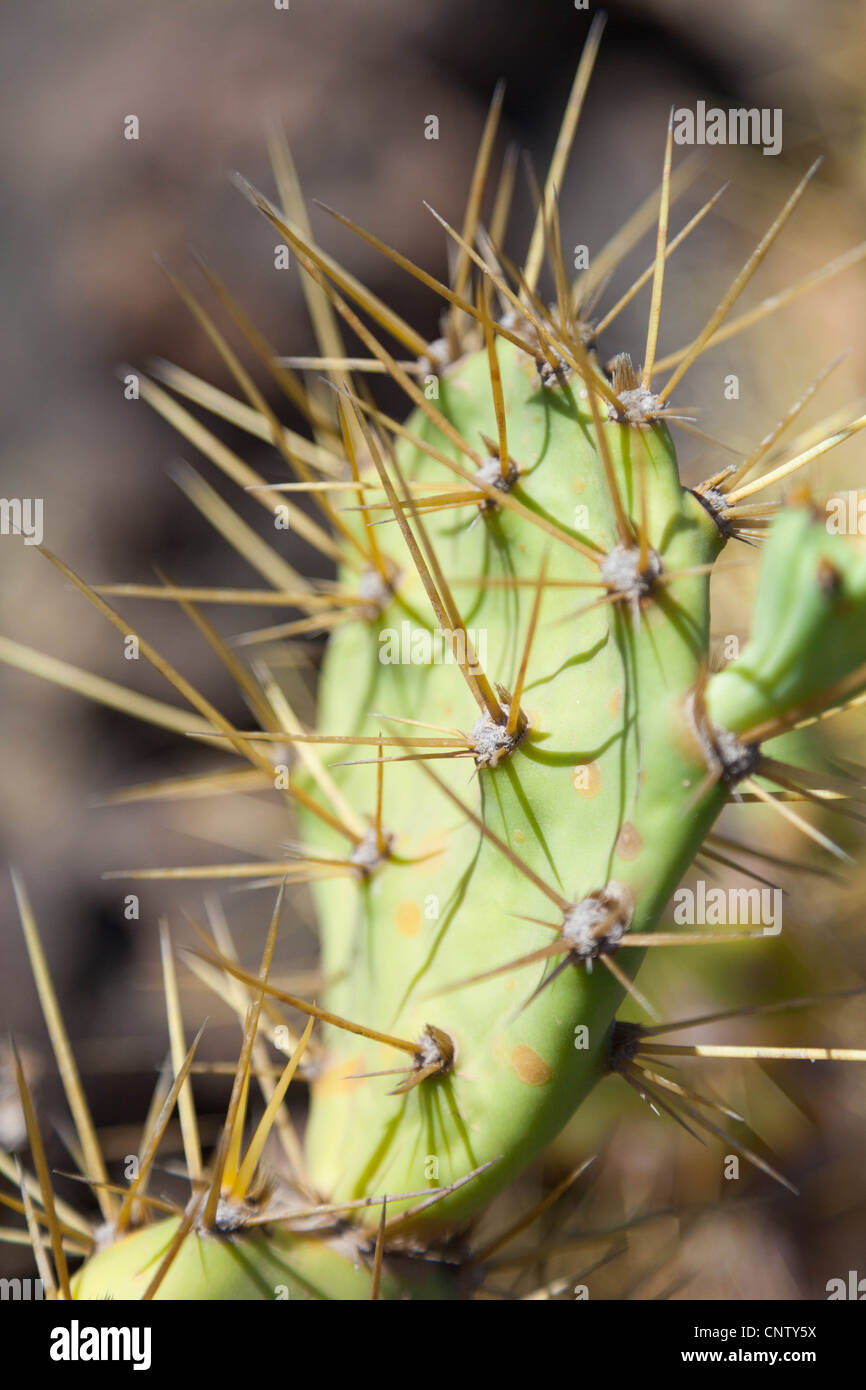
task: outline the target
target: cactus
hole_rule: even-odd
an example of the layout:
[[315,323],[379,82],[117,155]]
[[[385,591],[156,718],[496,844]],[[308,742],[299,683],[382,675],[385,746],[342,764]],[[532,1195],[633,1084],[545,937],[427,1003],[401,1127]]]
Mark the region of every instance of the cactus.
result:
[[[359,234],[444,298],[444,337],[431,345],[313,243],[287,149],[274,151],[280,207],[244,185],[302,267],[331,390],[305,389],[294,365],[279,362],[209,267],[210,284],[253,350],[311,424],[308,438],[285,429],[202,305],[178,279],[175,284],[236,379],[243,401],[167,367],[163,383],[142,377],[142,396],[218,466],[338,566],[335,581],[313,585],[247,532],[201,480],[190,479],[190,495],[302,616],[258,636],[330,631],[319,687],[316,731],[305,731],[277,682],[229,651],[183,590],[172,591],[237,675],[259,727],[236,729],[141,637],[141,650],[192,707],[188,731],[233,748],[282,798],[295,844],[283,863],[129,871],[129,876],[270,880],[278,893],[258,975],[241,968],[226,935],[209,930],[191,963],[233,1000],[245,1027],[224,1128],[207,1166],[196,1134],[191,1071],[198,1039],[186,1051],[168,930],[162,940],[173,1062],[127,1189],[109,1184],[23,886],[16,889],[37,983],[105,1225],[99,1233],[55,1203],[27,1079],[17,1067],[36,1178],[21,1178],[21,1202],[39,1262],[57,1296],[190,1299],[458,1297],[467,1267],[483,1278],[483,1250],[442,1260],[504,1188],[540,1156],[603,1076],[616,1071],[659,1109],[698,1125],[701,1099],[647,1069],[683,1048],[652,1041],[664,1028],[634,980],[646,950],[724,946],[758,932],[673,932],[660,925],[670,898],[730,801],[761,800],[839,858],[845,853],[796,807],[804,800],[845,812],[859,785],[849,773],[815,774],[777,757],[773,741],[853,703],[866,685],[866,559],[803,494],[770,503],[763,496],[866,422],[860,419],[807,448],[776,449],[812,389],[753,453],[690,490],[680,480],[672,431],[684,420],[670,396],[722,324],[807,187],[804,177],[697,338],[673,357],[666,385],[657,389],[657,341],[667,257],[716,200],[669,240],[673,140],[669,125],[659,197],[656,253],[638,285],[652,284],[647,340],[639,370],[625,352],[602,365],[589,307],[599,283],[589,271],[570,284],[562,255],[556,196],[599,41],[596,23],[580,65],[522,270],[502,250],[514,166],[506,163],[487,228],[479,216],[503,94],[492,103],[462,232],[443,224],[456,252],[451,283],[443,286],[369,233]],[[740,657],[709,673],[709,580],[720,554],[739,542],[763,547],[753,638]],[[285,896],[308,883],[314,892],[326,989],[315,1001],[276,987],[269,976]],[[273,442],[320,515],[299,508],[282,484],[268,485],[184,408],[182,396]],[[177,1107],[192,1188],[188,1206],[170,1214],[147,1194],[156,1149]],[[405,422],[384,416],[342,344],[346,328],[404,391],[411,409]],[[281,1022],[289,1041],[278,1082],[266,1076],[263,1020],[286,1017],[307,1016],[303,1036]],[[280,1107],[296,1072],[310,1082],[311,1104],[302,1153]],[[48,551],[48,557],[123,634],[135,631],[108,602]],[[272,1128],[295,1171],[276,1177],[261,1158]],[[265,1114],[243,1147],[252,1080],[264,1089]],[[549,306],[536,291],[545,254],[557,293]],[[176,714],[152,701],[143,716],[180,728]],[[653,1026],[616,1018],[626,998]],[[39,669],[7,643],[5,659]],[[66,1253],[86,1259],[70,1276]],[[781,1179],[758,1153],[744,1155]]]

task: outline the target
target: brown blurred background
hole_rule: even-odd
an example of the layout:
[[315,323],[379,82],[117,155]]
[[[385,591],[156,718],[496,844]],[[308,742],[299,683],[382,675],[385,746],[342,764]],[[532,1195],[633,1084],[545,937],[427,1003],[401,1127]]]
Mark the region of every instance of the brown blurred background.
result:
[[[257,581],[184,500],[168,469],[182,455],[228,497],[231,490],[142,403],[125,402],[116,366],[163,356],[228,387],[224,371],[151,257],[153,252],[196,282],[187,248],[200,246],[282,352],[314,352],[296,270],[274,270],[272,233],[227,180],[235,168],[270,194],[265,138],[269,120],[283,120],[306,191],[371,228],[437,275],[446,275],[445,239],[421,199],[458,221],[489,96],[498,76],[508,80],[499,153],[516,138],[543,174],[590,17],[566,1],[481,0],[408,6],[397,0],[292,0],[288,10],[230,0],[124,8],[89,0],[72,7],[52,1],[6,13],[0,62],[2,191],[3,497],[44,497],[46,543],[91,582],[152,581],[155,564],[177,581],[225,585]],[[864,238],[864,5],[651,0],[613,4],[561,201],[564,244],[587,243],[591,256],[658,182],[670,104],[782,107],[785,145],[778,159],[754,149],[705,151],[705,168],[671,214],[675,230],[725,178],[734,182],[717,209],[669,263],[660,351],[690,339],[812,158],[825,157],[812,189],[743,302],[751,305]],[[100,877],[107,868],[220,858],[210,841],[276,853],[286,829],[265,799],[246,799],[242,829],[230,804],[107,808],[96,804],[115,788],[206,766],[200,749],[19,672],[0,666],[0,862],[17,865],[28,884],[99,1123],[116,1128],[122,1154],[126,1126],[141,1120],[165,1044],[154,925],[160,912],[199,911],[195,886],[141,885],[141,921],[123,921],[123,885]],[[821,1297],[826,1279],[866,1264],[864,1189],[858,1167],[866,1110],[862,1081],[818,1068],[755,1070],[753,1102],[784,1167],[805,1189],[799,1204],[753,1182],[758,1207],[676,1235],[694,1279],[684,1297]],[[833,356],[849,352],[804,423],[858,399],[866,386],[866,274],[860,266],[697,364],[677,398],[701,406],[700,427],[736,446],[752,446]],[[805,929],[787,945],[782,975],[744,961],[669,974],[658,988],[685,1016],[707,1005],[756,1002],[818,980],[822,988],[851,989],[865,978],[857,921],[865,874],[842,890],[796,891]],[[169,701],[177,698],[144,663],[125,662],[120,639],[32,548],[3,536],[0,547],[1,634]],[[593,1199],[605,1213],[703,1201],[718,1188],[719,1159],[620,1095],[623,1130]],[[0,1019],[30,1050],[47,1124],[63,1113],[7,881],[0,881]],[[183,617],[169,606],[127,601],[118,606],[232,718],[244,719],[236,690]],[[314,229],[325,245],[431,339],[440,306],[415,283],[313,209]],[[729,575],[715,614],[718,633],[744,633],[754,567]],[[816,491],[857,485],[862,449],[853,440],[812,475]],[[603,352],[642,351],[648,297],[645,291],[605,338]],[[552,1158],[553,1168],[600,1140],[610,1117],[604,1097]],[[726,460],[696,440],[683,440],[684,475],[693,482]],[[652,255],[652,234],[617,272],[601,304],[608,307]],[[226,428],[221,434],[268,477],[280,472],[273,453]],[[261,929],[261,898],[223,894],[240,929]],[[515,258],[525,247],[532,220],[521,180],[509,240]],[[772,1036],[827,1041],[827,1011],[802,1026],[773,1024]],[[251,626],[248,610],[208,610],[225,633]],[[866,1036],[864,1009],[855,1003],[833,1025]],[[215,1056],[235,1046],[233,1025],[215,1021]],[[309,570],[310,554],[289,538],[284,553]],[[741,399],[724,400],[724,377],[739,374]],[[440,140],[424,140],[426,115],[439,115]],[[140,139],[123,139],[124,117],[139,117]],[[807,851],[766,827],[781,848],[802,857]],[[759,1021],[746,1036],[769,1038],[771,1025]],[[192,993],[189,1023],[208,1006]],[[312,936],[300,934],[298,955],[311,956]]]

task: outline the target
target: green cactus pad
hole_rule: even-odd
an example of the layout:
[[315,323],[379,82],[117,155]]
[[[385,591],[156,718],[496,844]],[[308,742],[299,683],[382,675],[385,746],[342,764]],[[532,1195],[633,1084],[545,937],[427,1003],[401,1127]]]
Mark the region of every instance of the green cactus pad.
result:
[[[449,1033],[457,1053],[451,1072],[395,1097],[394,1078],[351,1080],[347,1076],[400,1065],[399,1054],[330,1029],[331,1067],[315,1089],[307,1144],[315,1172],[340,1198],[450,1184],[486,1162],[494,1166],[421,1218],[436,1223],[458,1221],[472,1213],[550,1142],[604,1071],[609,1027],[624,990],[604,966],[571,963],[526,1007],[522,1006],[558,961],[527,967],[454,991],[448,987],[548,945],[555,933],[526,919],[559,920],[557,906],[466,819],[418,764],[405,762],[386,768],[383,824],[397,838],[394,853],[417,864],[384,863],[364,884],[342,881],[317,885],[326,975],[343,977],[328,993],[328,1007],[350,1018],[414,1039],[428,1022]],[[708,642],[707,577],[691,575],[662,584],[634,611],[627,601],[585,610],[601,591],[550,586],[544,593],[522,701],[532,728],[518,748],[495,767],[474,768],[472,758],[431,763],[437,774],[540,879],[571,903],[619,882],[633,901],[632,928],[650,930],[722,803],[715,794],[687,816],[684,810],[705,772],[687,728],[682,702],[697,680]],[[486,675],[510,688],[520,659],[535,590],[508,582],[536,579],[546,553],[549,581],[597,580],[593,563],[509,510],[480,514],[473,506],[423,519],[447,577],[503,580],[501,587],[454,587],[466,626],[486,651]],[[537,514],[569,528],[579,507],[574,535],[611,551],[617,543],[614,514],[581,382],[541,389],[526,358],[508,346],[500,349],[511,455],[522,468],[513,496]],[[321,684],[319,726],[323,732],[401,732],[370,711],[470,730],[479,713],[456,665],[390,664],[384,632],[416,627],[395,601],[374,625],[345,627],[330,643]],[[605,423],[620,492],[632,517],[638,513],[639,468],[645,463],[650,538],[666,575],[704,565],[717,554],[721,539],[706,512],[680,484],[670,435],[662,425],[649,430]],[[486,358],[482,352],[463,360],[441,382],[438,406],[468,442],[496,434]],[[415,606],[424,602],[405,546],[393,525],[382,544],[408,581],[397,591]],[[359,807],[371,802],[372,769],[335,768],[339,787]],[[399,457],[407,482],[442,477],[442,467],[404,444]],[[418,411],[408,427],[454,458],[455,450]],[[618,956],[629,974],[637,967],[636,951]]]
[[807,507],[789,509],[776,519],[763,557],[751,640],[739,658],[710,680],[707,693],[707,709],[714,721],[737,734],[782,720],[792,711],[817,714],[834,702],[839,682],[847,682],[846,694],[851,695],[859,684],[866,684],[866,670],[854,685],[850,680],[866,662],[866,556],[841,536],[829,534],[823,521],[816,518]]
[[[348,1241],[327,1242],[314,1236],[295,1235],[279,1231],[221,1235],[188,1233],[153,1297],[157,1300],[260,1301],[265,1300],[362,1300],[370,1297],[370,1262],[362,1263]],[[72,1283],[73,1298],[83,1300],[141,1300],[177,1232],[180,1218],[169,1218],[135,1232],[110,1245],[86,1262]],[[416,1298],[434,1300],[454,1295],[444,1274],[424,1268],[422,1263],[403,1260],[399,1272],[383,1271],[380,1294],[383,1299]]]

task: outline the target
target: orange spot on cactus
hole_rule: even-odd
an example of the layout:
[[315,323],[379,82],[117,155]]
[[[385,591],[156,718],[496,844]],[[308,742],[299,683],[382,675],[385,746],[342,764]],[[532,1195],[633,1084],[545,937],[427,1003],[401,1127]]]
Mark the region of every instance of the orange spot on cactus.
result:
[[[370,1068],[362,1052],[358,1052],[345,1059],[339,1060],[332,1066],[320,1074],[315,1081],[315,1089],[318,1095],[333,1096],[346,1093],[359,1083],[346,1079],[356,1073],[362,1073]],[[390,1061],[385,1065],[391,1065]]]
[[520,829],[514,829],[512,833],[512,837],[516,843],[522,843],[525,838],[525,833]]
[[550,1066],[534,1049],[525,1044],[518,1044],[512,1049],[509,1059],[512,1068],[519,1079],[526,1084],[532,1086],[546,1085],[551,1080],[552,1072]]
[[623,699],[623,693],[621,688],[617,688],[612,692],[609,702],[608,707],[611,717],[616,718],[620,713],[622,709]]
[[395,912],[395,921],[398,932],[405,937],[410,938],[416,936],[421,929],[422,917],[420,906],[415,900],[405,900],[398,903]]
[[412,849],[412,856],[417,858],[419,862],[414,867],[418,873],[426,874],[434,863],[433,859],[427,856],[444,854],[447,849],[450,837],[447,831],[438,830],[429,832],[422,837]]
[[591,799],[597,796],[601,789],[602,781],[600,768],[597,762],[593,761],[588,763],[574,766],[571,770],[572,783],[577,794],[586,799]]
[[575,476],[572,482],[572,488],[575,494],[580,495],[585,489],[586,484],[584,479],[578,476]]
[[618,858],[625,860],[633,860],[637,858],[643,847],[643,842],[639,833],[631,822],[625,821],[622,826],[616,844],[616,854]]

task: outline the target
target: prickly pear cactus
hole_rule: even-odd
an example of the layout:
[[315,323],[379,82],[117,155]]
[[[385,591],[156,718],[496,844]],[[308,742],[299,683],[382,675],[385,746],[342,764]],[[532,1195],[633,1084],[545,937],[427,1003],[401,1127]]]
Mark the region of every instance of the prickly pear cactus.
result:
[[[330,1067],[314,1088],[309,1141],[315,1168],[341,1197],[416,1187],[431,1159],[446,1185],[485,1163],[493,1167],[429,1211],[434,1222],[470,1216],[547,1145],[605,1069],[613,1015],[624,993],[620,978],[605,968],[612,951],[628,976],[637,970],[639,951],[626,949],[628,933],[650,931],[720,808],[717,788],[688,808],[707,769],[689,722],[688,702],[699,681],[708,643],[708,577],[698,571],[719,552],[720,534],[704,508],[680,483],[669,430],[605,422],[601,428],[630,530],[644,476],[648,548],[642,563],[637,540],[622,541],[582,379],[544,387],[527,357],[508,344],[500,354],[509,448],[520,473],[509,495],[580,540],[579,551],[491,500],[469,526],[448,509],[420,518],[477,647],[484,640],[488,666],[467,684],[496,692],[477,708],[456,664],[415,664],[425,633],[393,598],[371,624],[345,627],[331,639],[320,688],[320,729],[362,734],[378,727],[401,736],[389,714],[447,728],[465,744],[453,756],[386,767],[382,820],[390,845],[361,880],[317,884],[326,974],[342,977],[328,997],[336,1012],[422,1040],[428,1023],[447,1040],[431,1046],[439,1069],[396,1097],[384,1082],[339,1079],[395,1065],[394,1051],[335,1031]],[[497,433],[484,350],[461,359],[440,380],[438,407],[466,441]],[[397,463],[408,484],[441,478],[441,467],[404,444]],[[354,805],[369,799],[370,767],[340,770],[338,786]],[[385,554],[398,575],[413,575],[411,556],[399,539]],[[403,579],[405,602],[423,613],[424,591]],[[521,716],[512,733],[507,728],[516,683],[522,682]],[[471,984],[465,982],[511,962],[513,967]],[[448,450],[446,437],[426,432],[436,448]],[[418,1075],[431,1065],[422,1045]],[[408,427],[423,434],[423,416]]]
[[[669,129],[659,207],[647,344],[639,370],[625,353],[602,364],[585,304],[598,287],[566,281],[555,198],[598,40],[596,25],[576,81],[525,266],[518,271],[503,254],[507,177],[485,230],[475,197],[459,234],[453,283],[445,287],[367,234],[367,239],[444,296],[445,337],[430,345],[312,242],[287,150],[275,159],[281,207],[245,190],[289,243],[305,276],[332,391],[305,390],[293,364],[279,364],[212,271],[206,275],[251,346],[310,422],[309,438],[285,429],[204,309],[180,283],[179,290],[231,370],[245,399],[234,399],[173,368],[141,392],[197,448],[274,512],[286,507],[298,536],[336,562],[336,580],[315,587],[243,528],[198,480],[190,496],[303,616],[262,636],[269,639],[331,629],[319,683],[317,729],[304,729],[275,680],[238,662],[181,589],[175,595],[236,674],[260,725],[235,729],[146,643],[141,649],[198,714],[194,732],[235,751],[280,795],[300,839],[284,863],[226,867],[219,877],[273,881],[280,894],[257,975],[240,967],[224,931],[204,934],[206,968],[243,1023],[243,1040],[222,1136],[205,1166],[196,1132],[190,1067],[168,933],[162,942],[173,1064],[128,1190],[111,1187],[71,1057],[25,890],[18,894],[35,976],[104,1218],[98,1234],[82,1221],[60,1230],[33,1103],[18,1067],[36,1177],[21,1189],[32,1232],[35,1201],[51,1234],[53,1292],[79,1298],[455,1297],[461,1262],[436,1263],[442,1240],[467,1233],[501,1190],[541,1155],[604,1074],[617,1071],[665,1112],[697,1116],[685,1090],[642,1067],[662,1026],[635,981],[646,950],[697,943],[664,927],[666,906],[728,801],[762,800],[836,856],[843,853],[792,801],[839,807],[857,788],[850,776],[807,773],[773,756],[773,740],[854,702],[866,683],[866,556],[827,528],[811,502],[750,501],[864,423],[780,457],[775,444],[803,405],[802,399],[754,453],[689,489],[680,478],[672,430],[682,421],[669,396],[721,324],[805,189],[804,178],[696,340],[672,358],[673,375],[657,390],[655,357],[668,243],[672,143]],[[709,578],[724,547],[765,544],[752,642],[723,670],[710,674]],[[308,882],[315,893],[325,987],[314,1000],[276,988],[269,978],[284,898]],[[314,519],[261,479],[183,407],[183,397],[273,442],[324,519]],[[177,1107],[192,1188],[189,1205],[170,1215],[146,1193],[154,1155]],[[384,417],[342,353],[344,326],[407,393],[408,418]],[[303,1037],[292,1031],[279,1081],[267,1078],[264,1015],[309,1020]],[[280,1108],[295,1073],[311,1085],[311,1106],[302,1150]],[[484,187],[502,93],[497,93],[482,143],[476,187]],[[123,633],[131,630],[104,597],[49,557]],[[266,1108],[244,1151],[243,1138],[254,1078]],[[293,1171],[276,1176],[262,1155],[276,1134]],[[545,248],[557,297],[547,306],[535,290]],[[130,877],[209,877],[207,868],[131,872]],[[177,727],[176,713],[137,702],[132,711]],[[625,996],[654,1026],[616,1020]],[[412,358],[398,360],[368,325],[371,319]],[[122,705],[118,692],[80,678],[82,690]],[[86,1260],[70,1278],[63,1240]]]

